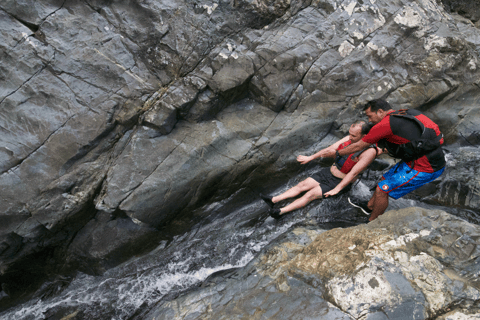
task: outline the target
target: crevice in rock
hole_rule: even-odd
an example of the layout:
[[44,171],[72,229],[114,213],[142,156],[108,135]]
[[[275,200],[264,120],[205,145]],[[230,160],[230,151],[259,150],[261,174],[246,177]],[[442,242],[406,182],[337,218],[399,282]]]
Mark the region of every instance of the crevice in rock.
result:
[[93,11],[94,11],[103,16],[101,13],[102,9],[101,11],[101,8],[96,8],[87,0],[84,1],[87,6]]
[[45,65],[43,66],[31,76],[26,80],[16,89],[7,95],[0,101],[0,105],[10,96],[14,94],[19,90],[27,83],[33,78],[42,72],[47,66],[48,65]]
[[453,86],[455,87],[450,87],[450,89],[431,100],[417,107],[416,109],[422,112],[424,112],[440,103],[448,96],[457,90],[458,86]]
[[[231,160],[235,163],[237,164],[240,160],[237,160],[226,155],[222,153],[216,148],[212,145],[209,146],[216,151],[219,155]],[[204,149],[202,147],[202,155]],[[203,160],[203,156],[199,157]]]
[[26,39],[32,36],[34,36],[34,34],[30,34],[25,36],[24,36],[16,42],[16,43],[13,47],[14,49],[18,47],[17,46],[26,41]]
[[[461,313],[465,313],[465,307],[462,306],[466,304],[470,304],[464,299],[460,299],[460,300],[452,302],[447,305],[443,307],[435,313],[430,315],[427,319],[430,320],[437,319],[442,316],[444,316],[448,314],[452,314],[457,310]],[[480,300],[471,301],[473,302],[472,305],[479,302]],[[473,310],[468,310],[474,312],[476,312]],[[472,313],[474,317],[476,315]],[[467,320],[468,318],[468,314],[466,318]],[[446,317],[447,320],[450,317]]]
[[127,97],[123,96],[122,95],[118,93],[123,87],[115,91],[115,92],[107,88],[102,87],[88,81],[80,77],[79,76],[63,70],[59,71],[61,72],[52,72],[52,74],[53,74],[63,82],[65,83],[59,76],[62,74],[66,74],[77,80],[81,81],[97,89],[114,94],[116,94],[121,97],[125,99],[127,99]]
[[[291,99],[300,85],[303,85],[303,80],[304,80],[306,76],[320,58],[324,52],[321,52],[317,58],[318,59],[315,59],[304,73],[299,81],[293,89],[286,100],[286,104]],[[284,105],[281,110],[284,110],[285,106],[286,105]],[[319,83],[321,80],[320,78]]]
[[53,15],[58,11],[63,8],[67,0],[64,0],[61,6],[60,7],[49,14],[42,19],[42,22],[40,25],[41,26],[42,23],[43,25],[43,21],[44,23],[49,17]]
[[454,12],[464,17],[465,18],[470,20],[473,24],[477,23],[480,19],[480,10],[475,10],[474,5],[476,1],[462,0],[436,0],[441,3],[446,11],[451,13]]
[[127,200],[133,192],[137,189],[153,174],[154,174],[158,167],[166,161],[169,157],[178,147],[182,145],[183,141],[188,137],[185,137],[170,153],[166,156],[162,162],[158,163],[152,171],[136,186],[131,189],[127,192],[125,193],[126,195],[118,204],[116,209],[119,209],[123,203],[123,202]]
[[40,25],[36,25],[32,23],[30,23],[24,20],[19,17],[12,14],[8,13],[9,15],[22,24],[32,31],[32,33],[34,33],[38,31],[40,27]]
[[[470,135],[469,137],[465,137],[462,132],[459,132],[459,134],[467,144],[473,147],[477,147],[478,149],[480,142],[480,133],[477,131],[473,131]],[[473,141],[474,141],[474,143],[470,142]]]
[[[53,72],[52,74],[60,81],[65,84],[66,88],[67,86],[68,88],[75,97],[77,102],[81,105],[86,108],[92,112],[96,114],[101,114],[96,110],[92,109],[89,105],[89,104],[82,100],[82,97],[78,95],[77,94],[70,86],[68,82],[64,81],[64,79],[63,79]],[[82,79],[76,79],[78,80],[87,83]],[[97,87],[97,89],[101,89],[99,88]]]
[[18,160],[18,162],[13,166],[1,172],[0,171],[0,175],[4,174],[6,172],[10,171],[14,172],[15,168],[17,168],[26,160],[31,156],[38,150],[55,134],[60,130],[65,127],[65,126],[69,121],[71,119],[75,117],[77,115],[73,114],[75,115],[70,116],[63,124],[48,135],[46,139],[35,148],[35,149],[22,159]]
[[94,139],[86,144],[79,148],[76,154],[71,158],[67,160],[60,170],[60,175],[63,175],[69,169],[78,161],[82,159],[91,151],[100,144],[100,142],[110,134],[117,126],[117,122],[113,122],[112,124],[106,126],[106,128]]

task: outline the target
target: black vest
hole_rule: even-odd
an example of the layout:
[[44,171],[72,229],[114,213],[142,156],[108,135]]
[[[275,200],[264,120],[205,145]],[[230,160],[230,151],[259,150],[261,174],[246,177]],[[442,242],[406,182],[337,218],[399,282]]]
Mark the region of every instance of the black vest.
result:
[[440,141],[443,137],[443,133],[437,136],[435,130],[427,127],[419,120],[415,116],[422,114],[416,110],[406,109],[408,110],[400,110],[390,113],[390,124],[393,135],[394,134],[410,141],[410,142],[403,144],[396,144],[383,139],[378,142],[378,146],[387,150],[389,154],[393,157],[401,159],[406,162],[409,162],[420,158],[431,153],[440,148]]

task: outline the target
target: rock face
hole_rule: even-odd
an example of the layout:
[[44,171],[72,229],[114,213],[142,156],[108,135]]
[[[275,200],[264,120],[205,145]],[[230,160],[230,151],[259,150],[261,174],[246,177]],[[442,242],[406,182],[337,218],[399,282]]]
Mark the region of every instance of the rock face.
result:
[[295,160],[297,153],[310,154],[346,133],[345,126],[359,117],[358,106],[371,98],[384,97],[397,108],[416,107],[439,123],[451,146],[449,155],[454,163],[466,162],[470,173],[459,172],[462,167],[450,164],[454,169],[428,192],[428,201],[478,212],[478,145],[479,57],[480,35],[476,15],[457,15],[464,12],[431,0],[413,1],[342,1],[338,0],[245,2],[147,1],[3,1],[0,5],[0,88],[0,280],[4,297],[18,295],[39,276],[79,270],[97,274],[139,252],[153,248],[158,241],[183,232],[201,219],[191,214],[196,207],[227,197],[240,188],[268,190],[272,184],[297,171]]
[[370,224],[344,229],[334,229],[324,232],[302,228],[294,229],[280,240],[266,248],[246,267],[212,278],[195,291],[163,304],[149,314],[148,319],[360,319],[424,319],[428,318],[445,319],[475,319],[480,317],[480,288],[476,277],[480,271],[478,241],[479,227],[468,223],[442,211],[431,211],[414,207],[406,209],[388,212]]

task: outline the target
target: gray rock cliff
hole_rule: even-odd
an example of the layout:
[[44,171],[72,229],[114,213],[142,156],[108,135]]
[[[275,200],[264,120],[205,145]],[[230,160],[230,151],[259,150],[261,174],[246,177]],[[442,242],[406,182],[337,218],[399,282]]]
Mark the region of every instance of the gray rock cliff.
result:
[[[183,232],[204,218],[194,214],[196,208],[229,197],[242,187],[255,192],[272,190],[288,176],[298,173],[296,154],[311,154],[346,133],[345,126],[360,117],[359,106],[369,99],[383,97],[397,108],[417,108],[438,122],[447,139],[448,170],[439,181],[413,195],[427,202],[457,209],[465,216],[474,216],[480,211],[478,169],[480,79],[478,3],[465,15],[465,2],[423,0],[309,1],[72,1],[5,1],[0,4],[0,277],[4,294],[15,298],[42,276],[76,271],[98,274]],[[418,289],[403,288],[414,296]]]

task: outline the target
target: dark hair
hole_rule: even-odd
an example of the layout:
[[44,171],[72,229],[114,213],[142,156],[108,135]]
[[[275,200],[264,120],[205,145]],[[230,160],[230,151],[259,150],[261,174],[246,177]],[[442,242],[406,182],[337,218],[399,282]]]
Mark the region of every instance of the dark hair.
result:
[[373,124],[365,122],[366,121],[360,120],[355,122],[354,125],[361,125],[361,133],[362,135],[366,135],[370,130],[373,126]]
[[363,108],[363,111],[365,111],[370,107],[372,112],[376,112],[380,109],[381,109],[385,111],[391,110],[392,108],[388,102],[382,99],[374,99],[376,100],[372,100],[366,103]]

